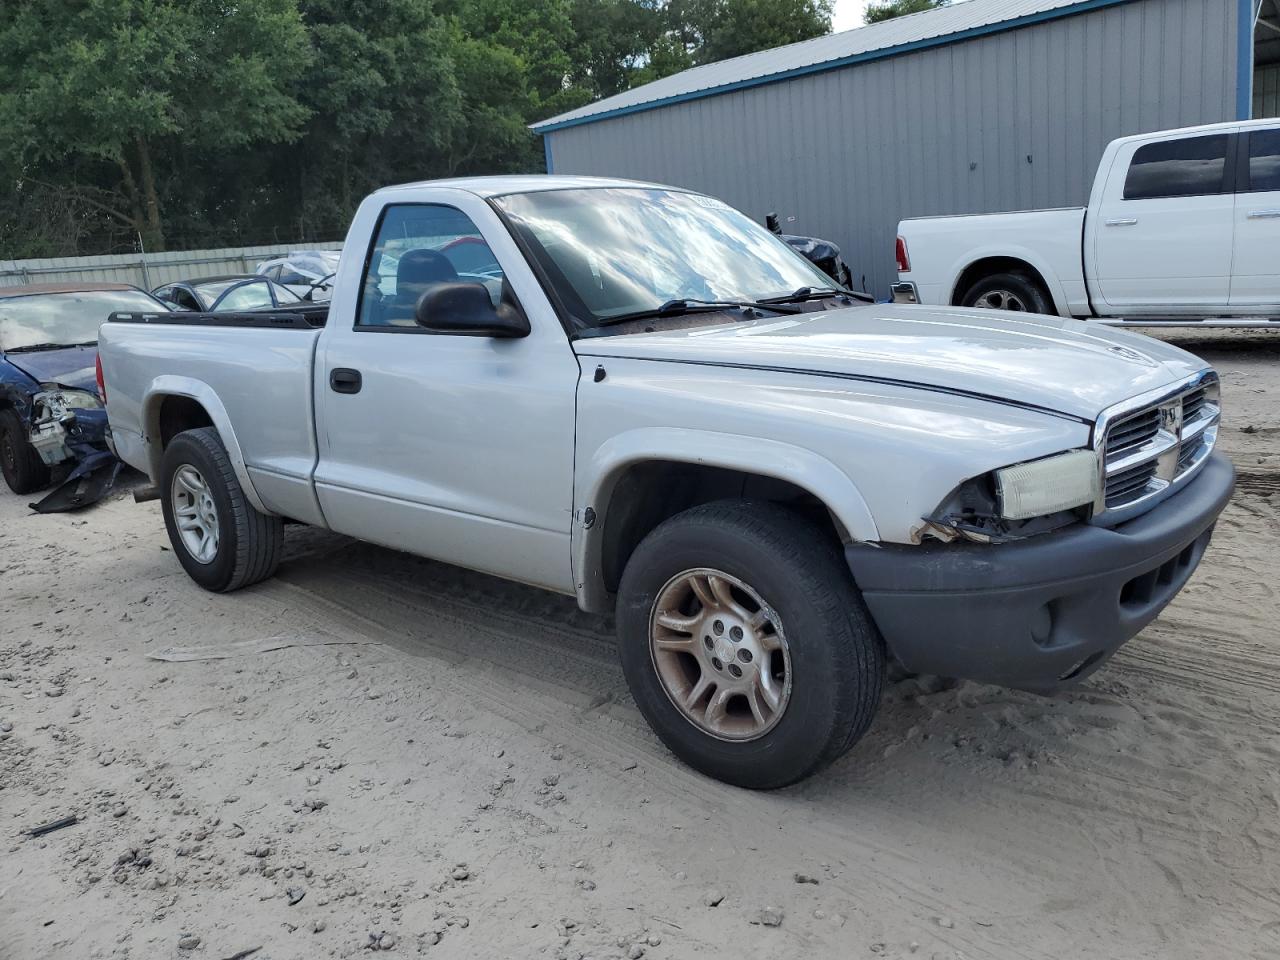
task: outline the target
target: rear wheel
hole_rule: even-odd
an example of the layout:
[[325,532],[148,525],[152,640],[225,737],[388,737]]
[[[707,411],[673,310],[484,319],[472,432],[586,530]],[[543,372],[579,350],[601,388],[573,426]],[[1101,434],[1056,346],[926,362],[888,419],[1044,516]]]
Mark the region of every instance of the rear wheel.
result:
[[0,410],[0,469],[8,486],[14,493],[22,495],[36,492],[50,483],[50,470],[27,440],[27,433],[21,420],[13,409]]
[[781,787],[811,775],[844,754],[868,728],[878,706],[885,672],[883,644],[835,546],[824,532],[798,514],[769,502],[723,501],[693,508],[664,522],[637,547],[624,572],[618,595],[617,616],[622,663],[633,697],[654,730],[675,754],[698,770],[731,784],[762,789]]
[[165,522],[173,549],[184,569],[200,586],[215,592],[229,592],[272,576],[278,564],[283,534],[282,518],[259,513],[248,501],[215,428],[206,427],[178,433],[166,448],[162,461],[160,485]]
[[961,298],[961,306],[1031,313],[1049,314],[1053,312],[1052,302],[1047,292],[1037,280],[1025,274],[1017,272],[1008,272],[983,277],[970,286]]

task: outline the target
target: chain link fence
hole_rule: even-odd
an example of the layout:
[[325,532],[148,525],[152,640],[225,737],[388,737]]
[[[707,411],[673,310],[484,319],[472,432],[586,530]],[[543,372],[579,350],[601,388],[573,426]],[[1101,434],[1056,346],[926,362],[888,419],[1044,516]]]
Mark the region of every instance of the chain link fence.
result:
[[18,260],[0,260],[0,287],[40,283],[102,281],[128,283],[149,290],[170,282],[217,275],[253,272],[261,261],[283,256],[300,249],[321,250],[341,250],[342,240],[330,242],[286,245],[278,244],[150,253],[134,253]]

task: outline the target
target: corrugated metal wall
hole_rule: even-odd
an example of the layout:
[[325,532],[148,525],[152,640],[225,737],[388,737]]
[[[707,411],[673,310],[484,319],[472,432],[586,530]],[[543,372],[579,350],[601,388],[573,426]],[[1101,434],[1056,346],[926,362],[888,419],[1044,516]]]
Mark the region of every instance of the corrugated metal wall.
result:
[[1136,0],[1130,3],[918,52],[555,131],[550,136],[555,172],[620,176],[676,184],[713,194],[757,218],[777,210],[788,232],[825,237],[841,244],[855,272],[881,297],[894,277],[893,245],[898,220],[911,216],[970,213],[1084,204],[1105,143],[1120,135],[1235,118],[1236,0]]
[[[226,274],[252,272],[260,261],[279,257],[304,247],[300,245],[288,246],[269,245],[190,251],[173,251],[145,254],[132,254],[0,261],[0,287],[31,283],[110,281],[133,284],[144,289],[152,289],[173,281]],[[343,244],[340,240],[333,243],[305,245],[305,249],[340,250]]]
[[1257,68],[1254,75],[1253,104],[1252,117],[1263,118],[1280,116],[1280,63]]

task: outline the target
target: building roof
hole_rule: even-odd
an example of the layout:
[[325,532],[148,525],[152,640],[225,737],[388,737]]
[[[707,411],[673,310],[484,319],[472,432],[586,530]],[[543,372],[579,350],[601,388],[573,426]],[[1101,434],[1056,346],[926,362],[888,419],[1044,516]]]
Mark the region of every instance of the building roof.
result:
[[955,42],[1122,3],[1130,0],[965,0],[952,5],[709,64],[695,67],[533,124],[531,129],[540,133],[735,90]]
[[61,282],[0,286],[0,299],[7,299],[32,295],[131,290],[140,289],[130,284],[104,281],[97,282]]

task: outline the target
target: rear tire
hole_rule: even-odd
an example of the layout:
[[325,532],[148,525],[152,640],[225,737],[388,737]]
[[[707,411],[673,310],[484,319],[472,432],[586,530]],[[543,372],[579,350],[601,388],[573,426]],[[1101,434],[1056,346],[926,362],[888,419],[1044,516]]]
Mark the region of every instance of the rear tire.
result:
[[1040,282],[1027,274],[1015,271],[995,274],[981,278],[969,287],[961,298],[961,306],[1043,314],[1054,314],[1051,297]]
[[722,501],[694,507],[662,523],[639,544],[625,568],[617,599],[617,621],[623,670],[637,705],[662,741],[688,765],[721,781],[754,789],[775,789],[809,777],[843,755],[867,731],[879,704],[885,673],[884,645],[831,536],[799,514],[769,502]]
[[230,592],[270,577],[277,569],[283,536],[283,519],[258,512],[248,501],[215,428],[205,427],[178,433],[165,449],[161,465],[160,488],[164,519],[173,550],[189,576],[202,587],[213,592]]
[[23,424],[16,412],[11,409],[0,410],[0,469],[8,486],[15,494],[24,495],[36,492],[48,486],[51,477],[50,470],[27,440],[27,434]]

